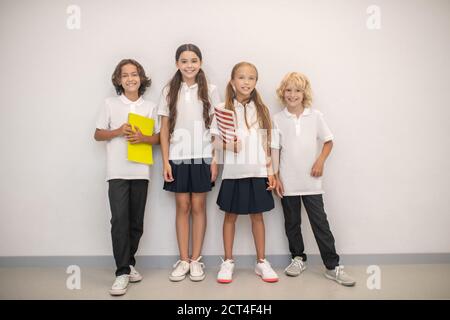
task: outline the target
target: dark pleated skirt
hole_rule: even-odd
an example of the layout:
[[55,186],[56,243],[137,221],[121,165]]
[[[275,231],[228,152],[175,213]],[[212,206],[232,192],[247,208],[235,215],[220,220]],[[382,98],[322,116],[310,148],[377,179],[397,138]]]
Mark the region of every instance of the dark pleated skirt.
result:
[[211,159],[188,159],[184,160],[169,160],[172,170],[174,181],[170,182],[164,182],[163,190],[179,193],[201,193],[210,191],[214,185],[211,181],[211,176],[210,165]]
[[272,192],[266,190],[267,186],[267,178],[244,178],[240,179],[226,179],[222,181],[218,197],[217,202],[221,210],[229,213],[242,214],[260,213],[269,211],[274,208],[274,202]]

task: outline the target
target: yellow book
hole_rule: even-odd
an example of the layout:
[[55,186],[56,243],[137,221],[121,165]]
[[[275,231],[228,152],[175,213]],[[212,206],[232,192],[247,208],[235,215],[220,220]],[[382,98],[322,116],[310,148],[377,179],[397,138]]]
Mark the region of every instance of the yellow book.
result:
[[[152,145],[144,143],[132,144],[128,141],[128,160],[130,161],[147,164],[149,165],[153,164]],[[136,131],[135,126],[139,128],[143,135],[149,136],[153,134],[154,126],[155,122],[154,119],[149,118],[133,113],[128,113],[128,122],[132,127],[133,131]]]

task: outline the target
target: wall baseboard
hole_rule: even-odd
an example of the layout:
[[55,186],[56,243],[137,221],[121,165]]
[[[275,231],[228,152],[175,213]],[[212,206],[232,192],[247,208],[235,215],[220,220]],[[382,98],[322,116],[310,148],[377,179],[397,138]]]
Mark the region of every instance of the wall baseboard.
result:
[[[109,267],[114,266],[114,260],[112,256],[2,256],[0,259],[0,268],[31,267],[66,267],[70,265],[75,265],[87,267]],[[372,265],[407,264],[446,264],[450,263],[450,253],[423,253],[418,254],[347,254],[340,255],[340,263],[343,265]],[[136,257],[138,266],[146,268],[165,268],[170,269],[177,260],[179,256],[168,255],[160,256],[146,255]],[[284,267],[288,265],[290,261],[289,255],[268,255],[267,258],[274,267]],[[255,255],[236,255],[235,258],[237,267],[253,267],[255,260]],[[220,256],[216,255],[205,255],[202,260],[208,267],[217,266],[221,263]],[[308,264],[313,265],[321,265],[322,261],[319,254],[308,255]]]

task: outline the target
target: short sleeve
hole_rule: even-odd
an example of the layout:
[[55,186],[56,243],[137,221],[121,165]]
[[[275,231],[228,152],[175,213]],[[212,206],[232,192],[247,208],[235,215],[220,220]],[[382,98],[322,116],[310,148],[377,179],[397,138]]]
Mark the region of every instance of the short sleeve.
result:
[[110,110],[107,99],[104,103],[99,109],[98,116],[97,118],[96,125],[97,130],[98,129],[106,130],[110,129]]
[[211,92],[210,93],[210,100],[211,106],[210,111],[210,115],[214,113],[214,107],[218,106],[221,102],[219,92],[216,85],[210,85]]
[[278,149],[282,148],[281,147],[281,133],[275,121],[273,121],[273,123],[272,127],[273,127],[271,135],[271,148]]
[[157,108],[157,115],[162,116],[169,116],[169,107],[167,103],[168,86],[167,88],[166,86],[163,90],[162,94],[161,94]]
[[158,111],[156,107],[154,107],[153,109],[152,107],[152,112],[150,116],[155,122],[154,125],[154,134],[158,134],[160,131],[160,120],[159,122],[160,116],[159,118],[157,110]]
[[333,135],[325,121],[322,113],[318,113],[317,122],[317,138],[325,142],[332,140],[334,139]]

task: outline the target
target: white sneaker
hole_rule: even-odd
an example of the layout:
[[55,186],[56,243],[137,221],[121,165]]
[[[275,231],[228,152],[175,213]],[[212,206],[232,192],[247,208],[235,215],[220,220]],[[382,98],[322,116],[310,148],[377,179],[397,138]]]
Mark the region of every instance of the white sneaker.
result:
[[278,275],[276,273],[272,268],[269,262],[265,259],[261,261],[263,262],[257,262],[255,268],[255,273],[262,278],[263,281],[273,283],[271,282],[276,282],[280,279],[278,279]]
[[143,278],[141,274],[133,267],[135,266],[130,265],[130,271],[129,278],[129,282],[133,283],[141,281]]
[[126,274],[116,277],[111,289],[109,291],[110,294],[114,296],[117,296],[125,294],[127,290],[127,288],[129,281],[129,275]]
[[232,281],[232,277],[234,269],[235,263],[234,265],[234,260],[230,259],[225,260],[225,262],[222,258],[222,263],[217,277],[217,281],[220,283],[231,283]]
[[357,283],[356,282],[353,278],[347,275],[344,271],[344,267],[342,266],[338,266],[333,270],[329,270],[327,269],[324,274],[327,278],[335,281],[340,284],[344,286],[353,286]]
[[285,273],[289,276],[298,276],[306,269],[306,265],[302,258],[303,257],[296,256],[295,258],[291,260],[291,264],[287,267],[286,266]]
[[205,267],[204,263],[200,262],[201,258],[202,260],[202,256],[200,256],[195,260],[191,260],[190,265],[189,272],[190,270],[190,276],[189,276],[192,281],[202,281],[205,277],[205,273],[203,269],[205,268]]
[[190,265],[188,262],[180,260],[179,260],[173,265],[174,269],[170,275],[169,274],[169,279],[172,281],[181,281],[185,279],[186,275],[189,271],[190,267]]

